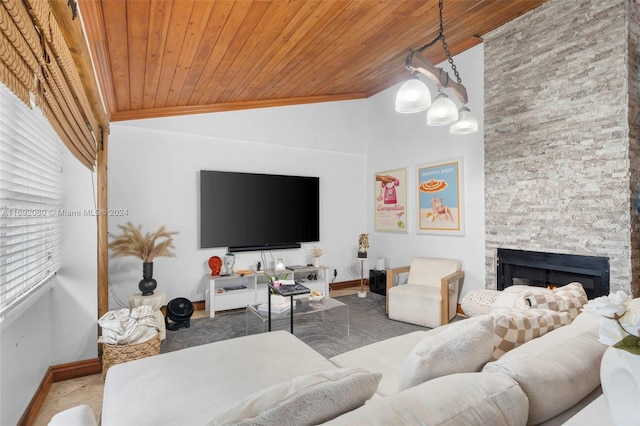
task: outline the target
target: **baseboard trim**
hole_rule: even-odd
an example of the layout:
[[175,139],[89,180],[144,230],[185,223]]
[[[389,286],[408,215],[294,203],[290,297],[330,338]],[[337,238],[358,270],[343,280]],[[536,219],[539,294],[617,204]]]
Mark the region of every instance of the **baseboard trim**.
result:
[[53,382],[57,382],[101,373],[102,369],[101,363],[99,358],[95,358],[87,360],[64,364],[58,365],[51,367],[53,378]]
[[[335,283],[330,283],[329,285],[329,289],[332,290],[346,289],[349,288],[360,287],[360,280],[358,279],[356,280],[343,281]],[[364,278],[364,285],[368,287],[368,278]]]
[[90,375],[101,373],[101,363],[99,358],[64,364],[49,367],[44,376],[33,397],[18,423],[19,426],[25,426],[33,424],[50,390],[53,383],[70,379],[84,377]]
[[18,422],[18,426],[24,426],[33,425],[40,410],[53,383],[53,375],[52,368],[49,366],[40,384],[22,416]]

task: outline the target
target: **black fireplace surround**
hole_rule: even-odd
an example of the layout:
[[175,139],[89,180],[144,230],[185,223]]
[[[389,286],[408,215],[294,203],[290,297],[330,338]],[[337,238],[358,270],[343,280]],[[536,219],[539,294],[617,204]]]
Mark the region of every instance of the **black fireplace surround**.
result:
[[497,253],[497,290],[503,290],[510,285],[527,285],[545,287],[558,287],[574,282],[581,282],[589,299],[609,294],[610,276],[609,258],[601,257],[540,252],[498,248]]

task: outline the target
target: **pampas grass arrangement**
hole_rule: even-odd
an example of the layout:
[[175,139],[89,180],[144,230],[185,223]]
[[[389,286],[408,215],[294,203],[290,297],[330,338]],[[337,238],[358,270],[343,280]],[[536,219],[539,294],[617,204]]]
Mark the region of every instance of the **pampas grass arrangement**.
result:
[[169,232],[163,225],[155,233],[143,233],[141,225],[137,227],[130,222],[125,225],[117,225],[123,231],[120,236],[115,237],[109,245],[114,257],[129,256],[134,256],[140,258],[145,263],[153,262],[156,257],[174,257],[175,255],[172,250],[176,248],[173,245],[173,236],[178,232]]

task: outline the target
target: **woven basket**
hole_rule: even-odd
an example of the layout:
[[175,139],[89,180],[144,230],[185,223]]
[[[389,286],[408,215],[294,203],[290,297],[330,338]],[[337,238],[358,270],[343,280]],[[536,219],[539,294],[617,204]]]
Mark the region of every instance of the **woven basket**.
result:
[[142,343],[130,345],[120,345],[102,344],[102,378],[104,379],[109,368],[114,365],[143,358],[149,356],[160,354],[160,333],[158,333],[151,339]]

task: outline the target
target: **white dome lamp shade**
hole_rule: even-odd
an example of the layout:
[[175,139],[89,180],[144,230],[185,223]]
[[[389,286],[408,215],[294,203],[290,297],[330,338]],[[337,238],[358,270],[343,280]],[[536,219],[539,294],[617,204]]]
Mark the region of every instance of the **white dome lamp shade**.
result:
[[425,110],[431,106],[431,95],[426,84],[415,76],[411,76],[402,84],[397,93],[395,107],[396,111],[400,113],[417,113]]
[[459,120],[450,125],[450,133],[455,135],[470,134],[477,132],[478,128],[478,123],[475,117],[465,105],[459,111]]
[[427,114],[427,125],[445,125],[455,123],[458,119],[458,110],[454,102],[444,93],[440,92],[431,106]]

